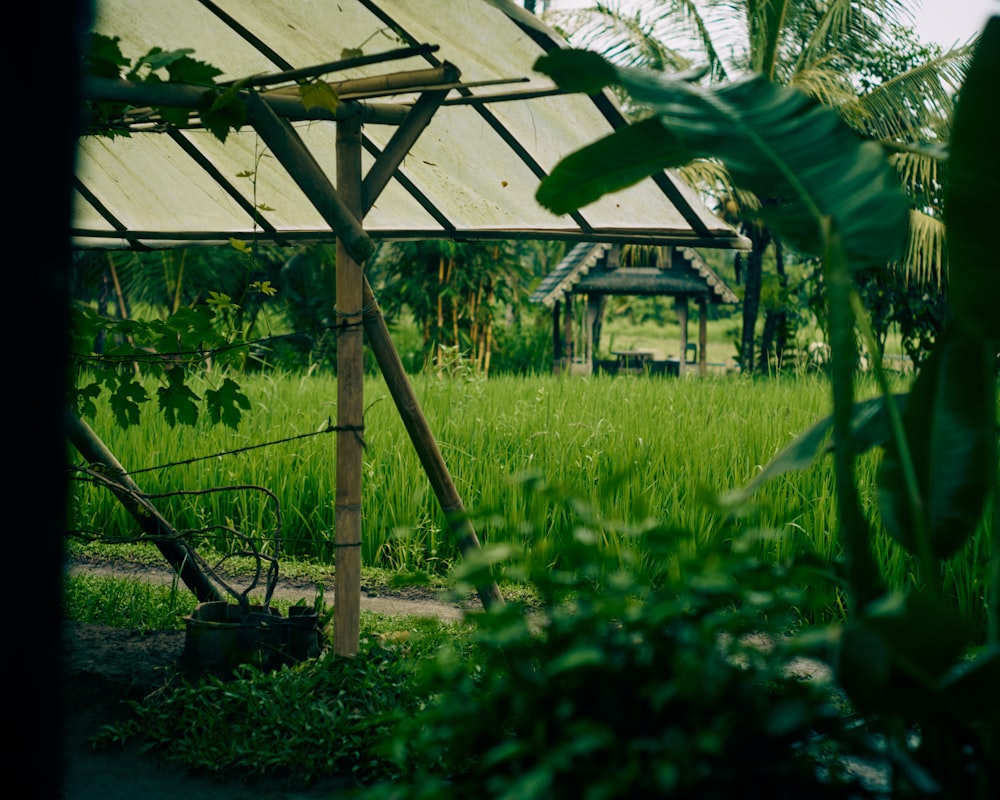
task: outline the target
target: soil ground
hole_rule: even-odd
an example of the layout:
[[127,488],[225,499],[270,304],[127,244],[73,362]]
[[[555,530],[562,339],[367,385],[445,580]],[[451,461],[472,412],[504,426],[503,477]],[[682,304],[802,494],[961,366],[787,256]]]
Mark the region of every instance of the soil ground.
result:
[[[272,798],[299,800],[336,796],[339,786],[334,780],[312,786],[306,791],[291,788],[278,781],[221,781],[214,777],[193,774],[159,763],[153,753],[143,752],[138,745],[94,749],[89,740],[105,725],[128,717],[130,700],[139,700],[164,685],[168,671],[179,668],[185,640],[185,631],[160,631],[138,632],[96,625],[65,623],[63,641],[63,800],[159,800],[163,798],[190,800],[258,800]],[[361,608],[385,614],[431,616],[448,621],[461,619],[462,608],[437,600],[430,591],[410,591],[405,594],[362,594]],[[167,569],[77,561],[70,569],[71,574],[118,574],[168,584],[173,574]],[[315,597],[314,584],[296,584],[281,580],[275,588],[274,597],[295,600]],[[327,586],[324,596],[333,597],[332,586]]]

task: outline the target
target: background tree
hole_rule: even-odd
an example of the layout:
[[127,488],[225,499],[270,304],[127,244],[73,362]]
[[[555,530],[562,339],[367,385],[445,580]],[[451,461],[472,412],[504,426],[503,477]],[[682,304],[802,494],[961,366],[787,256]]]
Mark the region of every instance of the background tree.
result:
[[461,365],[481,374],[489,374],[495,341],[498,315],[518,306],[527,296],[530,276],[521,258],[522,250],[516,243],[503,241],[465,243],[432,241],[387,243],[379,247],[369,266],[376,278],[383,310],[390,320],[409,312],[420,329],[424,364],[440,370]]
[[[851,127],[885,146],[912,202],[909,246],[890,274],[923,281],[941,281],[946,270],[939,202],[942,180],[934,149],[946,143],[955,97],[973,52],[972,44],[945,51],[919,42],[909,30],[915,3],[907,0],[778,0],[769,3],[750,0],[649,0],[624,7],[618,3],[599,3],[588,9],[567,12],[549,11],[545,18],[560,28],[575,46],[600,51],[615,64],[675,72],[704,67],[704,81],[729,81],[751,72],[761,74],[774,83],[794,87],[836,110]],[[681,171],[690,184],[715,198],[719,213],[736,221],[754,245],[742,263],[744,286],[743,327],[739,351],[743,370],[767,367],[768,359],[755,360],[755,330],[759,315],[765,252],[780,243],[766,225],[757,224],[759,210],[778,198],[757,197],[736,189],[722,167],[711,159],[699,159]],[[633,99],[626,107],[636,119],[646,115],[641,103]]]

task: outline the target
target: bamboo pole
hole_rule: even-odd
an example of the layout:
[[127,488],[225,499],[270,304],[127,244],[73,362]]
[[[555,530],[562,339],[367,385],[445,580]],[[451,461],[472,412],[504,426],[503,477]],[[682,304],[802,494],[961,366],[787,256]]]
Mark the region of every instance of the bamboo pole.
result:
[[137,521],[187,586],[201,602],[219,601],[225,599],[223,594],[200,570],[193,550],[149,501],[144,499],[143,493],[121,464],[103,442],[85,422],[68,410],[65,415],[65,421],[68,439],[88,463],[101,465],[105,470],[110,488],[122,504]]
[[[481,545],[435,439],[425,418],[405,371],[371,287],[365,277],[363,286],[364,328],[371,348],[426,474],[464,556],[473,554]],[[504,602],[496,583],[491,580],[476,586],[481,601],[487,610],[503,606]]]
[[[354,656],[358,652],[360,632],[360,602],[362,523],[361,502],[363,443],[363,385],[364,381],[362,313],[364,276],[361,264],[354,257],[348,243],[338,234],[336,255],[337,374],[337,411],[335,535],[334,651],[337,656]],[[337,184],[344,207],[357,219],[362,217],[361,119],[357,116],[337,124]]]
[[[84,98],[91,100],[117,102],[131,106],[136,110],[163,107],[185,108],[195,111],[206,91],[205,87],[171,83],[149,83],[91,77],[82,78]],[[307,107],[300,97],[269,96],[265,103],[282,118],[297,120],[318,120],[337,121],[349,115],[362,113],[366,122],[395,125],[401,123],[411,109],[408,105],[400,103],[380,103],[372,102],[360,104],[360,108],[346,108],[344,103],[333,110],[318,106]],[[248,103],[251,98],[260,98],[259,94],[252,92],[239,93]]]
[[[293,178],[325,220],[330,224],[338,239],[338,248],[341,242],[354,262],[363,263],[373,252],[375,246],[361,224],[360,201],[360,150],[358,156],[357,187],[344,187],[338,177],[339,190],[333,189],[319,164],[288,122],[280,118],[259,95],[249,94],[247,101],[247,111],[251,123],[277,159]],[[345,118],[339,121],[337,128],[356,129],[359,149],[361,113],[350,114],[345,111]],[[358,196],[350,206],[342,195],[342,191],[355,192]],[[350,103],[342,103],[338,108],[354,105]],[[360,286],[357,293],[360,300]]]
[[[325,220],[338,235],[337,303],[340,311],[358,309],[355,318],[361,316],[361,304],[375,308],[374,315],[364,314],[363,321],[378,362],[433,488],[464,555],[479,548],[480,544],[435,441],[406,378],[404,369],[363,272],[351,255],[351,250],[343,240],[341,223],[345,221],[348,237],[357,244],[365,259],[371,251],[357,234],[363,231],[360,220],[389,179],[388,158],[377,177],[364,186],[360,179],[360,115],[345,114],[344,122],[353,118],[351,135],[338,124],[337,182],[341,193],[333,203],[329,196],[338,194],[287,122],[283,128],[275,124],[276,116],[261,100],[251,119],[273,151]],[[335,616],[334,647],[336,653],[346,655],[357,652],[360,610],[360,432],[363,410],[360,406],[354,423],[347,423],[339,395],[345,367],[338,335],[338,409],[337,480],[338,504],[335,516],[335,547],[348,525],[356,524],[357,539],[343,539],[345,546],[337,548],[338,563],[335,587]],[[352,473],[351,480],[357,480],[358,498],[355,520],[345,499],[342,520],[339,494],[344,485],[340,471],[342,455],[347,456],[341,444],[348,446],[348,435],[357,437],[357,474]],[[352,260],[350,271],[360,274],[362,302],[355,306],[347,305],[349,295],[341,293],[340,281],[347,278],[343,258]],[[341,576],[344,552],[354,552],[357,564],[357,582],[352,592],[341,599],[339,592],[347,592],[350,573]],[[476,588],[485,608],[504,604],[498,588],[493,582]],[[357,340],[347,339],[357,345],[359,353],[357,357],[358,380],[363,383],[363,365],[360,359],[361,336],[359,330]],[[403,154],[394,148],[390,160],[401,159]],[[340,169],[351,163],[349,174],[341,175]],[[363,394],[359,391],[354,399],[363,404]],[[343,430],[356,423],[358,430]],[[341,134],[346,138],[341,152]],[[414,130],[422,126],[415,119]],[[341,332],[359,329],[344,327]],[[356,205],[363,195],[364,205]],[[343,291],[353,291],[348,284]]]

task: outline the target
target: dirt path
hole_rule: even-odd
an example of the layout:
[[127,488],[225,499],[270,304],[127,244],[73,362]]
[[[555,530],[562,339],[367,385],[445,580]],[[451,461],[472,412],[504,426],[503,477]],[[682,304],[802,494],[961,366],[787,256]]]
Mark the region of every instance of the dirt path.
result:
[[[462,618],[463,607],[436,599],[434,590],[415,588],[389,593],[377,593],[363,588],[360,601],[361,609],[387,615],[398,616],[410,615],[436,618],[446,622],[456,622]],[[170,585],[174,579],[174,574],[170,569],[153,566],[140,566],[118,562],[88,561],[77,560],[70,564],[68,571],[69,575],[91,575],[136,578],[159,585]],[[316,596],[316,589],[313,583],[279,578],[274,591],[274,598],[294,602],[304,598],[310,604]],[[332,581],[324,582],[324,596],[327,603],[332,603],[334,594]],[[230,585],[241,591],[245,586],[234,580]]]
[[[163,685],[166,670],[180,663],[186,635],[181,630],[138,632],[95,625],[66,623],[63,647],[63,800],[178,800],[257,800],[266,799],[299,800],[336,797],[338,784],[330,780],[304,790],[291,788],[279,782],[256,779],[251,783],[196,775],[161,765],[154,757],[135,746],[94,750],[88,742],[104,725],[126,718],[129,712],[128,701],[139,700]],[[413,590],[397,594],[362,592],[361,609],[389,615],[434,617],[446,622],[461,620],[463,608],[436,599],[431,591]],[[174,580],[170,569],[117,563],[76,561],[69,566],[69,574],[138,578],[155,584],[168,585]],[[312,603],[316,592],[314,584],[279,579],[273,597],[294,602],[302,598]],[[328,603],[333,597],[333,584],[323,586]]]

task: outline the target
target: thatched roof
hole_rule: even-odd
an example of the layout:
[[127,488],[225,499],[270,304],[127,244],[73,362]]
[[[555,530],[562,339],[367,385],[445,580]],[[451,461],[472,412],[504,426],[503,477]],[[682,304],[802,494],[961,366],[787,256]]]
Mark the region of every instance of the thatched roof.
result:
[[615,295],[661,295],[679,297],[703,297],[713,303],[739,303],[739,298],[712,269],[697,251],[690,248],[678,248],[673,251],[671,265],[664,267],[619,267],[610,259],[614,249],[608,244],[581,243],[574,246],[555,269],[546,276],[530,297],[530,301],[551,307],[571,293],[597,293]]

